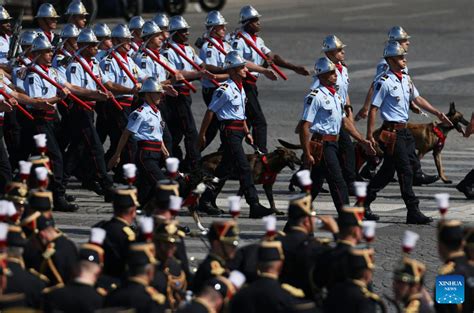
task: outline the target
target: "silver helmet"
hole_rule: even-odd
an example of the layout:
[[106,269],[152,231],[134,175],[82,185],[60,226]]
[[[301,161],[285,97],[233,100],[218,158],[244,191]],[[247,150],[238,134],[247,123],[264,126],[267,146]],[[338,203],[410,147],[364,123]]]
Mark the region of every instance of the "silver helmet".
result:
[[128,26],[130,31],[136,30],[137,29],[141,29],[143,26],[145,22],[143,18],[140,16],[135,16],[131,18]]
[[334,35],[328,35],[323,41],[322,51],[325,52],[327,52],[343,48],[347,46],[336,36]]
[[32,45],[31,52],[46,50],[51,50],[52,48],[50,41],[45,37],[42,35],[38,35],[33,41]]
[[36,18],[58,18],[60,17],[57,13],[53,5],[49,3],[43,3],[39,8],[35,17]]
[[153,19],[154,22],[162,29],[167,29],[169,26],[169,19],[167,15],[163,13],[158,13]]
[[115,38],[126,39],[132,39],[132,36],[128,27],[124,24],[118,24],[113,28],[111,33],[111,37]]
[[242,25],[243,24],[249,20],[261,17],[257,10],[250,5],[245,5],[247,6],[242,7],[240,11],[239,21]]
[[77,40],[78,43],[86,43],[95,44],[99,43],[99,42],[97,38],[92,29],[88,28],[84,28],[80,33]]
[[388,41],[396,41],[403,40],[411,38],[410,37],[404,29],[400,26],[395,26],[391,28],[388,33]]
[[222,25],[226,25],[227,23],[225,19],[219,11],[214,10],[209,12],[206,18],[205,25],[207,27],[217,26]]
[[96,36],[100,38],[103,37],[111,37],[111,31],[107,24],[103,23],[97,23],[93,28],[93,30]]
[[325,73],[326,73],[337,70],[336,69],[336,67],[334,63],[326,57],[322,57],[317,60],[314,67],[316,75],[318,76]]
[[153,21],[148,21],[144,24],[141,37],[144,38],[161,33],[162,31],[158,25]]
[[89,14],[86,9],[82,2],[79,0],[73,0],[69,5],[66,10],[65,15],[89,15]]
[[22,46],[31,46],[34,40],[38,35],[39,34],[35,31],[31,30],[27,30],[20,35],[20,39],[19,44]]
[[0,6],[0,21],[11,20],[12,18],[6,9],[2,6]]
[[73,24],[66,24],[62,30],[60,36],[62,38],[75,38],[79,36],[79,31],[77,27]]
[[224,68],[225,70],[242,66],[246,64],[246,61],[235,51],[230,51],[225,57],[224,64]]
[[396,41],[391,41],[387,43],[384,49],[383,56],[385,58],[389,57],[393,57],[405,55],[407,54],[406,50]]
[[139,89],[139,93],[162,93],[164,92],[162,87],[160,83],[157,78],[153,77],[148,77],[144,82],[140,90]]
[[179,30],[185,29],[189,29],[190,27],[186,20],[181,16],[174,16],[172,17],[171,17],[169,25],[169,31],[172,32]]

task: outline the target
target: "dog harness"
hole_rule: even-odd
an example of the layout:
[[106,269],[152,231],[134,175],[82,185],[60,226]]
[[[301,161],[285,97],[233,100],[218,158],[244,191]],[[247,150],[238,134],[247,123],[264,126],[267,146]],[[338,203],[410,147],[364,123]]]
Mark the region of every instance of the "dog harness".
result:
[[262,163],[264,168],[264,172],[259,180],[258,184],[269,185],[271,185],[275,183],[277,175],[277,173],[271,170],[266,155],[262,155],[261,158]]
[[438,138],[438,140],[436,144],[435,145],[434,150],[438,152],[442,150],[444,146],[446,138],[446,137],[442,131],[434,124],[433,123],[433,128],[432,126],[433,131]]

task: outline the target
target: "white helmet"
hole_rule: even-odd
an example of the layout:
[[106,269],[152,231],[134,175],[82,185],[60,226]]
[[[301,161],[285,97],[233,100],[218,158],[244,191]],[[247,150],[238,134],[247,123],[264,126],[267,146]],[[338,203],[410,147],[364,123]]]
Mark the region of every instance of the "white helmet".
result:
[[107,24],[103,23],[97,23],[93,28],[93,30],[96,36],[99,37],[111,37],[111,31]]
[[336,67],[334,63],[326,57],[322,57],[317,60],[314,68],[317,76],[326,73],[337,70],[336,69]]
[[2,6],[0,6],[0,21],[11,20],[12,18],[6,9]]
[[250,5],[245,5],[247,6],[242,7],[240,11],[239,23],[243,24],[249,20],[261,17],[257,10]]
[[205,25],[207,27],[217,26],[222,25],[226,25],[227,23],[225,19],[219,11],[214,10],[209,12],[206,18]]
[[343,48],[347,46],[336,36],[334,35],[328,35],[323,41],[323,45],[322,50],[323,52],[327,52]]
[[77,27],[73,24],[66,24],[61,32],[60,37],[63,38],[75,38],[79,36],[79,31]]
[[169,19],[167,15],[163,13],[158,13],[153,19],[154,22],[162,29],[167,29],[169,26]]
[[404,29],[400,26],[395,26],[391,28],[388,33],[388,41],[396,41],[403,40],[411,38],[410,37]]
[[132,39],[132,36],[128,27],[124,24],[118,24],[113,28],[111,33],[111,37],[115,38],[126,39]]
[[144,38],[161,33],[162,31],[158,25],[153,21],[148,21],[144,24],[141,37]]
[[57,13],[53,5],[49,3],[43,3],[39,8],[35,18],[58,18],[60,17]]
[[139,89],[139,93],[162,93],[164,92],[162,87],[160,83],[156,77],[148,77],[144,82],[140,90]]
[[73,0],[69,5],[65,13],[65,15],[89,15],[89,14],[86,9],[82,2],[79,0]]
[[405,55],[407,54],[406,50],[397,42],[399,41],[391,41],[386,44],[383,54],[384,59],[385,58],[389,57],[393,57]]
[[235,51],[230,51],[225,57],[224,64],[224,68],[225,70],[242,66],[246,64],[246,61]]
[[46,39],[43,35],[39,35],[33,40],[32,45],[31,52],[46,50],[51,50],[52,48],[51,44],[47,38]]
[[89,28],[84,28],[80,33],[77,40],[78,43],[83,43],[98,44],[99,42],[93,30]]
[[130,31],[142,28],[145,22],[143,18],[140,16],[135,16],[130,19],[129,24],[128,26]]
[[169,27],[169,31],[172,32],[179,30],[185,29],[189,29],[190,27],[186,20],[181,16],[173,16],[170,20]]

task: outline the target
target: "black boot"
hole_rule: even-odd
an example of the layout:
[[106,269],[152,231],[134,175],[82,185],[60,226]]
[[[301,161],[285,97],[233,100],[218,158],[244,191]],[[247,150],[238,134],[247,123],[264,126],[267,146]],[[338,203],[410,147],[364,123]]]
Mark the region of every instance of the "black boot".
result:
[[64,196],[60,196],[54,200],[54,211],[65,212],[74,212],[78,210],[79,208],[80,207],[76,204],[69,203]]
[[406,208],[408,209],[406,221],[407,224],[428,224],[432,222],[433,222],[433,218],[426,216],[419,210],[418,206],[414,206],[413,208]]
[[419,175],[414,176],[413,182],[413,186],[416,186],[427,185],[435,182],[440,179],[438,175],[429,175],[422,173]]
[[456,189],[460,192],[464,194],[467,199],[474,199],[474,192],[472,189],[472,187],[465,183],[463,179],[456,187]]
[[96,194],[101,196],[104,195],[104,191],[102,187],[99,182],[95,181],[96,180],[93,180],[89,181],[83,181],[81,187],[82,185],[82,188],[95,192]]
[[76,198],[74,195],[66,194],[65,197],[68,202],[73,202],[77,199]]
[[223,212],[222,210],[217,207],[215,207],[213,206],[211,201],[200,200],[199,204],[197,208],[197,209],[199,212],[207,214],[209,216],[220,216]]
[[254,219],[260,218],[273,214],[274,212],[273,210],[265,207],[259,203],[258,202],[256,203],[250,204],[250,211],[249,218]]
[[365,210],[364,216],[365,220],[376,221],[378,221],[380,219],[379,215],[378,215],[374,213],[373,212],[370,207],[366,207]]
[[108,187],[110,188],[104,188],[103,190],[104,198],[104,202],[111,203],[113,201],[114,191],[112,187]]

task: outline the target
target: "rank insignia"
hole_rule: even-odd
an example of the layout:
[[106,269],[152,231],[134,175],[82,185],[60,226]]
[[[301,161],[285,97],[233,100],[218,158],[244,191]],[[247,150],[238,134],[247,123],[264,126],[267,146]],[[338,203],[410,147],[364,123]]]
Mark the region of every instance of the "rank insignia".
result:
[[212,56],[212,50],[211,52],[210,50],[206,52],[206,57],[209,58]]
[[136,113],[132,113],[130,116],[130,119],[134,121],[136,121],[136,119],[137,119],[139,114],[135,112]]

